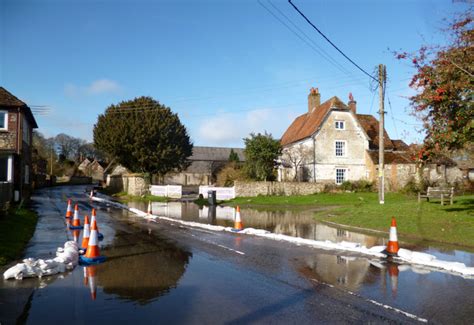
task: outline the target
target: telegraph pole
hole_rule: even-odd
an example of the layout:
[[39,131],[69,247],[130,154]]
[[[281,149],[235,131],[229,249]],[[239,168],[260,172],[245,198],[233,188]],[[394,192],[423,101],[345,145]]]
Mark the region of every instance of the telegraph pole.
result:
[[384,205],[384,113],[385,115],[384,106],[384,87],[386,75],[386,70],[384,65],[380,63],[379,68],[379,112],[380,116],[379,125],[379,203]]

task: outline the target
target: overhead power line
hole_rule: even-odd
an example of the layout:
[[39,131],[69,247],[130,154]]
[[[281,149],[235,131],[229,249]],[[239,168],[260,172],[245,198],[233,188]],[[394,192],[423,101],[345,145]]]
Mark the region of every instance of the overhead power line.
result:
[[290,4],[316,31],[330,44],[342,55],[362,72],[372,79],[376,81],[378,80],[375,78],[362,68],[356,63],[351,59],[340,49],[321,31],[293,4],[291,0],[287,0]]
[[[286,15],[277,7],[271,2],[272,1],[267,0],[270,5],[294,27],[292,28],[273,12],[265,5],[259,0],[258,1],[259,5],[262,7],[280,23],[296,36],[298,38],[314,51],[328,61],[332,65],[338,69],[342,72],[353,78],[348,71],[328,54],[306,34]],[[300,35],[302,34],[305,38]],[[292,29],[295,28],[296,30]]]

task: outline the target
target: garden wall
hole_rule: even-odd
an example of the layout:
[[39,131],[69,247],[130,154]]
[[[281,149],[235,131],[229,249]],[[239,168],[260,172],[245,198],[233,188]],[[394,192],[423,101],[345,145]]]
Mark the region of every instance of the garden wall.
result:
[[306,195],[323,192],[324,184],[320,183],[300,182],[249,182],[235,181],[234,185],[235,187],[235,193],[236,197],[251,197],[261,195],[265,196],[268,195]]

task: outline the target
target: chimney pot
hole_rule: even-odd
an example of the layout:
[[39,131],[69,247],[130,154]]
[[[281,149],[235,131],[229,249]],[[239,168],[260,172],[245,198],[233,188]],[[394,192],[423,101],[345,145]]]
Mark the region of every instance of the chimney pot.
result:
[[356,107],[357,103],[354,99],[352,93],[349,93],[349,100],[348,105],[351,111],[355,114],[356,114]]
[[314,88],[314,87],[310,89],[310,92],[308,96],[308,113],[310,113],[314,110],[320,106],[320,94],[318,88]]

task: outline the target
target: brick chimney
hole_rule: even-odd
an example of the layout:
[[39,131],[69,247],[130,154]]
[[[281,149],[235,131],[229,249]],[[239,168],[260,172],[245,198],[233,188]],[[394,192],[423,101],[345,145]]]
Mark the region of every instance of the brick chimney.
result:
[[315,109],[320,106],[320,94],[318,90],[318,88],[314,88],[314,87],[310,89],[310,92],[308,96],[308,113],[310,113]]
[[352,93],[349,93],[349,100],[348,105],[351,111],[355,114],[356,114],[356,106],[357,102],[354,99]]

